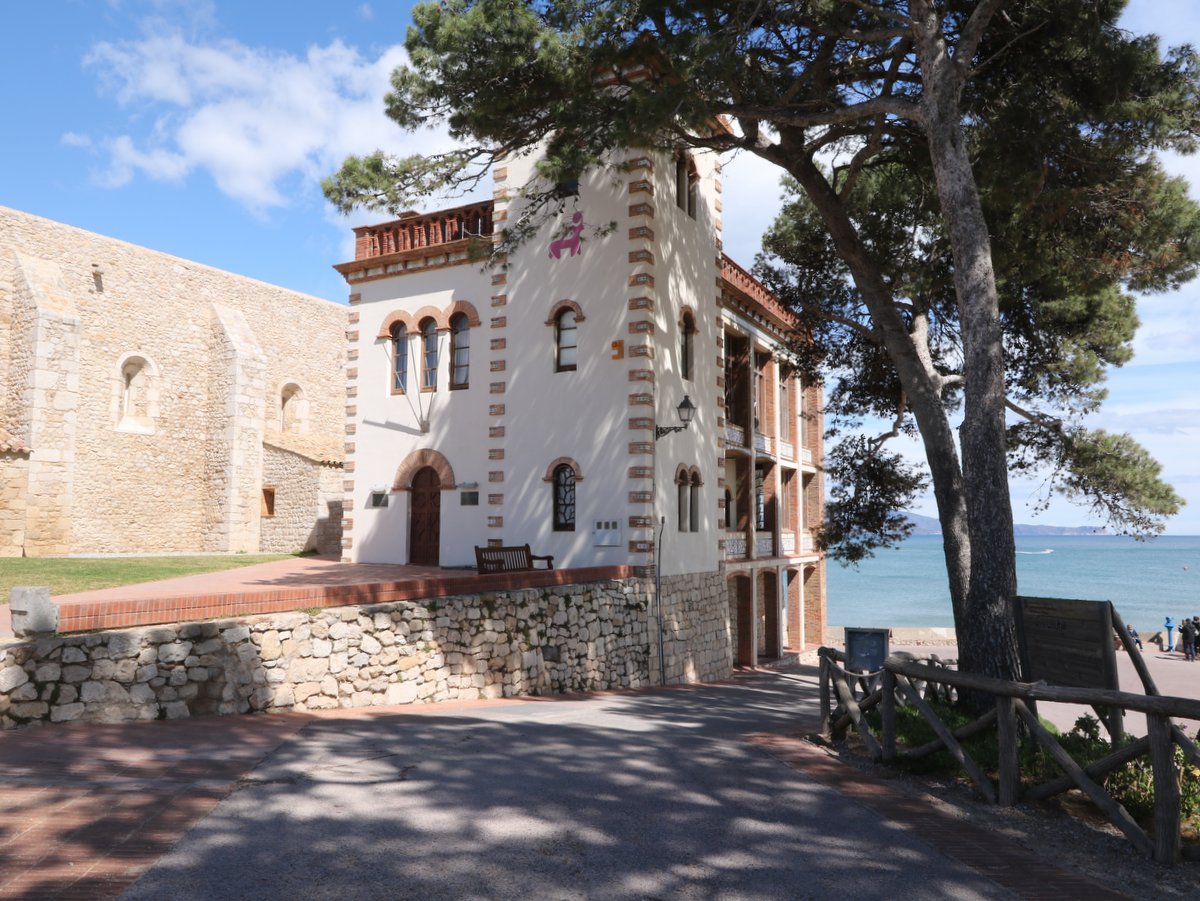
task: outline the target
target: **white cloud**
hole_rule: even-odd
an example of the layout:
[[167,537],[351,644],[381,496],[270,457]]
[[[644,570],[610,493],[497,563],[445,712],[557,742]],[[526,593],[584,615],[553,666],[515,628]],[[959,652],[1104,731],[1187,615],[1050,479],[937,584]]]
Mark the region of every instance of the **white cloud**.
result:
[[374,11],[369,3],[362,3],[358,9],[358,16],[365,21],[374,21]]
[[393,45],[371,60],[337,40],[326,46],[311,46],[303,56],[256,48],[229,39],[205,43],[187,39],[177,30],[157,30],[139,40],[95,45],[84,62],[98,72],[103,89],[130,111],[127,126],[152,123],[140,133],[127,132],[101,141],[111,160],[102,182],[120,186],[139,174],[158,180],[175,181],[195,171],[208,172],[221,191],[258,213],[285,204],[296,189],[313,190],[317,180],[335,170],[346,155],[380,149],[402,153],[416,151],[418,138],[407,136],[383,115],[383,100],[392,70],[406,58],[402,48]]
[[722,176],[722,208],[723,244],[725,252],[739,264],[748,268],[753,265],[755,255],[761,251],[762,237],[780,212],[782,191],[779,183],[785,174],[781,168],[750,153],[741,153],[724,158]]
[[63,145],[77,147],[86,148],[92,146],[92,141],[88,135],[74,132],[67,131],[61,136],[60,140]]

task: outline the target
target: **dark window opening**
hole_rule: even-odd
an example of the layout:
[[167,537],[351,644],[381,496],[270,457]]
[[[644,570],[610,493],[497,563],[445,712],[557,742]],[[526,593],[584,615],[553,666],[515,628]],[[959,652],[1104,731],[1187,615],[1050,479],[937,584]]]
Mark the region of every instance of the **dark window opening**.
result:
[[565,309],[557,316],[555,329],[556,341],[556,371],[575,371],[577,363],[577,313],[572,309]]
[[570,465],[562,464],[555,469],[553,476],[553,531],[575,531],[576,508],[575,474],[573,469]]
[[458,314],[451,319],[451,379],[450,388],[459,389],[468,387],[469,381],[469,324],[465,314]]

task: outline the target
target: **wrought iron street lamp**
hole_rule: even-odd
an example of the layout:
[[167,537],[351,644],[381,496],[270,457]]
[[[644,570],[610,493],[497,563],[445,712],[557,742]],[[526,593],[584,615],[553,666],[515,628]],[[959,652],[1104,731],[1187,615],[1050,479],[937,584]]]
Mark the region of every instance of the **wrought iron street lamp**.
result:
[[677,426],[656,426],[655,431],[655,436],[656,440],[667,434],[682,431],[687,429],[694,416],[696,408],[690,400],[689,396],[685,395],[684,399],[677,407],[677,414],[682,424]]

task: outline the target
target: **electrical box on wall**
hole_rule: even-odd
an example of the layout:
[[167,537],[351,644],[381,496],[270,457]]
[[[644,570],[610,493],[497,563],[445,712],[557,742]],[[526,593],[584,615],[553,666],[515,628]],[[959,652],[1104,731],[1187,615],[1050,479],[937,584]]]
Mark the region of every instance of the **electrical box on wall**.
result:
[[621,529],[619,520],[593,520],[593,545],[598,547],[621,546]]

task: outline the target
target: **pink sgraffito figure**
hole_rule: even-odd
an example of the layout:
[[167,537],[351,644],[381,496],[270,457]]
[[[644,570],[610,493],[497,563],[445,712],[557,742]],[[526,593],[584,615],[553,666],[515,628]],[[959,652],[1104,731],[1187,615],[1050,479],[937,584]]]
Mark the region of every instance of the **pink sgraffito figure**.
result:
[[563,249],[569,249],[571,257],[579,254],[581,250],[581,234],[584,228],[583,215],[582,211],[576,211],[572,218],[572,226],[567,236],[553,241],[549,244],[549,257],[560,260]]

